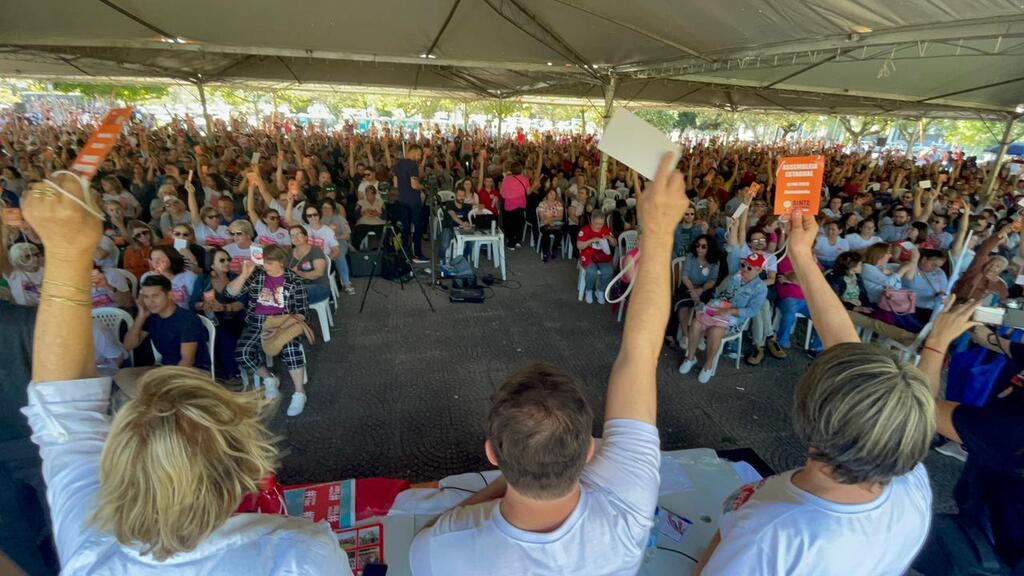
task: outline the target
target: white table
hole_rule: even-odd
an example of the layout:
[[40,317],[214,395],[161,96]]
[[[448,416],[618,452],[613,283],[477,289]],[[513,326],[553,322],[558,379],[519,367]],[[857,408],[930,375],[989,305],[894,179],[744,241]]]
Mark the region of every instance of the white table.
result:
[[[750,481],[742,479],[732,463],[719,459],[714,450],[703,448],[662,453],[662,476],[659,506],[693,521],[679,543],[658,532],[657,546],[677,550],[699,560],[716,532],[722,513],[722,502],[739,487]],[[456,505],[470,492],[478,491],[499,476],[498,471],[486,471],[481,473],[468,473],[448,477],[440,481],[440,486],[461,488],[461,490],[416,490],[399,496],[388,516],[370,519],[358,524],[383,523],[385,531],[385,554],[389,566],[388,575],[405,576],[409,574],[408,551],[416,532],[439,513]],[[694,573],[696,563],[684,556],[670,551],[656,549],[641,566],[638,576],[685,576]]]
[[463,254],[468,243],[473,245],[473,268],[479,267],[479,257],[480,247],[484,245],[490,246],[491,256],[495,266],[500,268],[502,280],[506,280],[506,270],[504,232],[493,226],[491,232],[485,232],[477,230],[466,230],[459,228],[455,228],[455,256]]

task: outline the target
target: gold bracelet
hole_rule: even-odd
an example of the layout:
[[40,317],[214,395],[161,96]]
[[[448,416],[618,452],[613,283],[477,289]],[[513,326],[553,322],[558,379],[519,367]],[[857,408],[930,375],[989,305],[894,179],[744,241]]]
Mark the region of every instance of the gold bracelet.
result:
[[57,296],[44,292],[40,295],[40,301],[49,301],[51,302],[92,308],[92,299],[74,299]]
[[58,281],[50,279],[44,279],[44,286],[48,285],[52,285],[58,287],[65,288],[77,292],[84,294],[91,294],[91,290],[87,289],[68,283]]

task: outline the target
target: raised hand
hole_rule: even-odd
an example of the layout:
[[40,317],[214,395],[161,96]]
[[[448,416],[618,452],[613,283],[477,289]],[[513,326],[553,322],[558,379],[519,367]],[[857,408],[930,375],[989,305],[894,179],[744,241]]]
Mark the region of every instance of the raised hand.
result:
[[648,183],[637,199],[637,213],[638,221],[643,220],[645,233],[672,236],[677,225],[690,203],[685,191],[685,176],[673,167],[672,154],[666,153],[661,160],[655,179]]
[[[101,221],[76,202],[45,183],[36,183],[22,195],[21,205],[24,219],[41,239],[46,249],[48,260],[62,260],[66,257],[72,261],[77,261],[86,255],[90,260],[103,232]],[[68,193],[96,209],[92,196],[83,192],[82,185],[77,178],[69,174],[62,174],[53,179],[55,183]]]
[[812,254],[814,244],[818,234],[819,225],[812,215],[806,215],[799,211],[794,211],[790,217],[789,240],[789,251],[792,253],[799,253],[803,255],[807,255]]

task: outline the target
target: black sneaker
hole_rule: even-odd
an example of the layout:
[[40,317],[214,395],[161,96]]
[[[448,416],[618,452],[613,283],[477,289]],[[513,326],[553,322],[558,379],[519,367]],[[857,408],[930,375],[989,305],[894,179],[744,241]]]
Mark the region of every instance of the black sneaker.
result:
[[760,365],[763,361],[765,357],[764,347],[757,347],[754,352],[745,358],[745,362],[750,365],[755,366]]

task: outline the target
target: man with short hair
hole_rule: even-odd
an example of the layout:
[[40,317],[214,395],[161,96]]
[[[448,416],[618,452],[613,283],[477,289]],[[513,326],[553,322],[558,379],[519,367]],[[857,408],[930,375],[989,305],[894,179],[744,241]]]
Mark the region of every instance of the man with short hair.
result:
[[550,366],[532,366],[511,376],[493,396],[485,448],[488,459],[505,475],[418,534],[409,553],[413,575],[509,575],[538,574],[633,575],[639,568],[652,525],[658,496],[660,452],[656,418],[656,372],[662,337],[669,316],[669,271],[674,228],[688,206],[683,175],[672,168],[670,155],[665,155],[655,180],[637,199],[645,230],[639,241],[645,264],[637,272],[621,348],[609,380],[602,445],[598,448],[591,436],[592,412],[571,377]]
[[426,263],[430,261],[422,254],[420,242],[423,233],[420,216],[423,208],[421,193],[423,187],[419,179],[419,166],[423,153],[422,149],[418,144],[408,147],[404,158],[399,159],[394,166],[394,185],[399,191],[398,205],[402,232],[402,241],[407,253],[415,263]]
[[891,218],[884,219],[878,231],[879,236],[885,241],[889,243],[897,242],[907,237],[907,233],[910,226],[911,213],[909,209],[903,206],[898,206],[893,209]]
[[[208,333],[197,315],[193,312],[177,305],[171,297],[171,281],[164,276],[155,274],[147,277],[141,283],[137,315],[124,340],[125,351],[133,350],[150,337],[154,348],[161,357],[161,364],[210,370],[210,362],[207,347]],[[115,382],[132,397],[135,383],[147,368],[122,369],[115,377]]]

